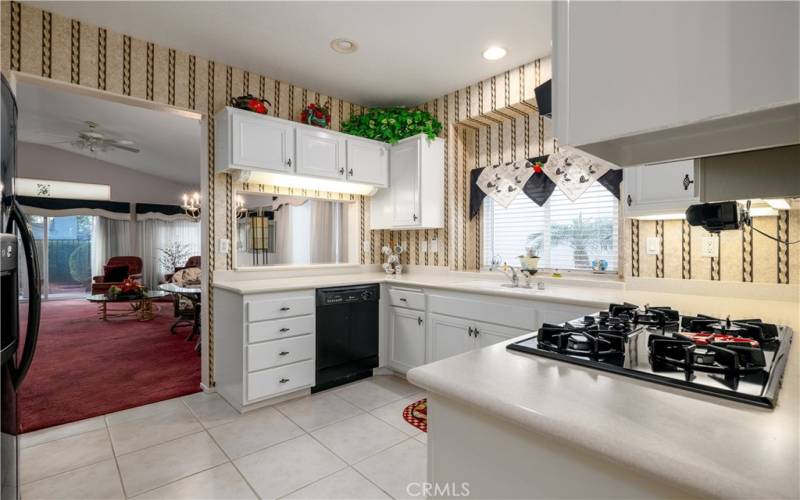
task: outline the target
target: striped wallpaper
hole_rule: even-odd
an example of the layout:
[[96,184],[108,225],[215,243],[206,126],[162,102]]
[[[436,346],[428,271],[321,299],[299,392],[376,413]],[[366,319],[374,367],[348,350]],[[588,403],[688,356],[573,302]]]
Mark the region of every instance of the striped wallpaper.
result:
[[[720,258],[706,258],[701,255],[702,238],[709,235],[703,228],[689,226],[686,221],[676,220],[656,221],[626,220],[625,241],[626,276],[656,278],[693,279],[718,281],[784,284],[799,284],[800,279],[800,245],[781,244],[762,235],[750,228],[720,232]],[[800,210],[782,210],[777,216],[753,218],[755,228],[782,240],[796,240],[800,234]],[[652,236],[660,236],[662,240],[658,255],[646,255],[646,239]]]

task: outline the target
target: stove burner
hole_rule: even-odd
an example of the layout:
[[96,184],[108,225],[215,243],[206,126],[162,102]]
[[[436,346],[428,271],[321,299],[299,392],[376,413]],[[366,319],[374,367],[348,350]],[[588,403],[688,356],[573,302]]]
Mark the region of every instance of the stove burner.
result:
[[704,315],[697,316],[683,316],[681,319],[681,325],[682,329],[694,332],[709,332],[738,337],[744,337],[753,339],[766,348],[776,341],[778,334],[777,325],[764,323],[759,319],[753,319],[731,320],[729,317],[724,320]]
[[733,390],[737,389],[740,377],[760,373],[765,373],[766,361],[763,350],[757,347],[746,346],[739,343],[729,343],[722,345],[712,344],[701,346],[689,339],[652,334],[648,337],[649,361],[654,372],[667,371],[683,371],[687,382],[694,380],[695,372],[703,372],[713,374],[722,375],[725,383]]
[[[637,305],[626,302],[622,304],[610,304],[607,314],[613,317],[617,317],[621,315],[626,315],[631,317],[633,312],[639,309]],[[601,316],[605,313],[601,310]]]
[[679,311],[666,307],[654,307],[646,306],[643,312],[639,310],[634,311],[633,322],[634,325],[654,326],[659,328],[665,334],[667,329],[676,330],[679,324]]
[[623,358],[626,340],[628,332],[615,331],[602,329],[596,325],[592,326],[574,327],[568,323],[563,326],[544,324],[540,329],[538,335],[538,348],[562,354],[587,357],[594,359]]

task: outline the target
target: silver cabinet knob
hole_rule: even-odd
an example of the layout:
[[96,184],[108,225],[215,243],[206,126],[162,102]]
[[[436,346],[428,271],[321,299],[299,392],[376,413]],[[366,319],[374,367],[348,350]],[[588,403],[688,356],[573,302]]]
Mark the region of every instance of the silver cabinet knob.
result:
[[286,327],[284,327],[280,329],[279,332],[286,332],[290,331],[290,328]]
[[353,176],[353,170],[351,167],[348,171],[348,175],[351,176]]
[[291,380],[287,378],[281,378],[279,381],[279,383],[283,384],[288,382]]
[[468,335],[471,336],[472,336],[473,332],[473,328],[471,326],[469,327],[468,328]]
[[682,182],[684,189],[684,190],[688,190],[689,186],[694,183],[694,180],[690,179],[689,175],[687,174],[686,174]]
[[289,354],[289,352],[287,351],[282,351],[278,354],[281,356],[284,356]]
[[418,317],[418,325],[421,325],[423,321],[421,317]]
[[291,167],[292,165],[292,159],[290,158],[286,160],[288,161],[286,162],[288,167]]
[[344,172],[345,170],[342,166],[339,170],[339,174],[340,176],[344,175]]
[[290,309],[290,307],[286,306],[284,306],[280,308],[280,311],[289,311]]
[[417,221],[418,217],[417,218],[416,214],[412,214],[413,218],[413,221]]

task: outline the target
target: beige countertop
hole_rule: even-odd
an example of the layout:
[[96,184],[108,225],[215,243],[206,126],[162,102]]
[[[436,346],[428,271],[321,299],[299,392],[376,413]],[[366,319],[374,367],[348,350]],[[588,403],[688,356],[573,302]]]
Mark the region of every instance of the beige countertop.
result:
[[692,393],[532,355],[508,351],[504,342],[416,368],[408,372],[409,381],[429,391],[477,408],[497,418],[500,426],[510,422],[536,433],[543,433],[617,463],[678,484],[703,496],[750,499],[800,498],[800,458],[797,341],[793,347],[776,409],[769,410]]
[[651,291],[626,289],[622,281],[573,278],[541,278],[545,283],[545,290],[535,289],[536,276],[533,288],[508,288],[500,285],[509,281],[500,274],[437,271],[433,272],[413,272],[396,277],[380,272],[359,272],[305,276],[290,276],[250,279],[247,273],[236,273],[236,279],[216,279],[213,287],[242,295],[312,289],[322,287],[354,285],[372,283],[386,283],[398,286],[432,288],[457,292],[474,293],[510,298],[562,303],[600,309],[606,308],[608,304],[626,301],[641,305],[666,305],[680,309],[683,314],[702,313],[721,316],[760,317],[768,321],[792,326],[796,331],[800,331],[797,301],[759,300],[741,297],[725,297],[693,289],[694,293],[687,293],[673,286],[671,293]]

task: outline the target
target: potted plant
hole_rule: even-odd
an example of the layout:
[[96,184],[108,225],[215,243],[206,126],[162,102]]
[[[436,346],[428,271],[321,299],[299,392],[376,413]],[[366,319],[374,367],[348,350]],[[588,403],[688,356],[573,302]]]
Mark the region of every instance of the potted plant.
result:
[[342,124],[342,131],[349,134],[394,144],[402,139],[422,133],[433,139],[437,137],[442,128],[442,124],[428,112],[421,110],[395,107],[393,108],[374,108],[361,115],[354,116]]
[[520,264],[522,270],[531,271],[535,273],[538,269],[538,263],[540,259],[539,254],[543,246],[543,233],[534,233],[529,236],[528,239],[524,254],[519,256]]

